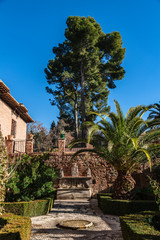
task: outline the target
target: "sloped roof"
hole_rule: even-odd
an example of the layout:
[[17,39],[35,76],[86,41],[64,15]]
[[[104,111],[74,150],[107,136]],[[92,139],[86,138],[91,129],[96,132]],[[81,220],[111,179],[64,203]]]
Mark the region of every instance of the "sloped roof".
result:
[[0,78],[0,99],[1,99],[14,111],[27,123],[33,122],[33,119],[29,116],[27,108],[21,103],[18,103],[14,97],[10,94],[10,90],[4,83]]

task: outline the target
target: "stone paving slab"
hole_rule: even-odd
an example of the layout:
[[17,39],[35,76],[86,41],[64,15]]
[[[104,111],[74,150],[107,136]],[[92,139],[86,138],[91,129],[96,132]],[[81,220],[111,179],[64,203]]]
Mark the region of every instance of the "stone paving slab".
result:
[[[56,239],[65,240],[90,240],[94,239],[101,240],[123,240],[119,221],[119,217],[110,215],[104,215],[97,205],[97,199],[91,199],[91,201],[83,200],[56,200],[54,206],[52,210],[48,215],[35,217],[31,218],[32,222],[31,240],[58,240]],[[70,219],[92,221],[94,225],[93,227],[83,230],[72,230],[57,228],[57,224],[65,220],[72,220]]]

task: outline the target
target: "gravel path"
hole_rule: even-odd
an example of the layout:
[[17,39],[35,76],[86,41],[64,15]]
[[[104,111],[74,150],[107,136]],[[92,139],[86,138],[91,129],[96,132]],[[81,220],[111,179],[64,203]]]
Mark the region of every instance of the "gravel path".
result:
[[[82,200],[76,201],[78,200],[56,200],[54,206],[52,210],[48,215],[44,216],[35,217],[31,218],[32,220],[32,227],[31,240],[58,240],[56,239],[65,240],[90,240],[94,239],[99,240],[123,240],[120,227],[119,220],[118,216],[104,215],[100,210],[97,205],[97,199],[93,199],[90,201]],[[64,220],[69,220],[72,219],[80,219],[91,221],[93,222],[94,226],[88,229],[82,230],[73,230],[61,229],[57,227],[58,223]]]

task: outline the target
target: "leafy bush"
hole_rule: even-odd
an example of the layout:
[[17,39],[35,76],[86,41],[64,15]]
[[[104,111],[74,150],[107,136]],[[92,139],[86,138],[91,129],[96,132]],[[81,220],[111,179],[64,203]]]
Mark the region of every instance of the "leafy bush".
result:
[[156,198],[156,202],[159,208],[159,212],[160,210],[160,185],[158,181],[151,179],[150,182],[151,185]]
[[57,178],[58,174],[55,168],[50,167],[48,163],[45,161],[49,159],[49,154],[41,154],[43,155],[38,155],[31,157],[27,155],[24,155],[22,160],[17,169],[14,176],[10,179],[6,185],[7,192],[6,193],[6,197],[5,201],[10,202],[24,201],[28,201],[43,198],[49,195],[49,194],[53,192],[53,180]]
[[154,217],[153,215],[152,222],[153,224],[155,229],[159,231],[160,231],[160,215],[155,215]]
[[152,173],[153,177],[148,179],[150,179],[150,184],[151,186],[156,199],[156,202],[159,208],[159,212],[160,210],[160,164],[159,162],[155,164],[153,170],[153,175]]
[[[7,180],[7,177],[8,173],[7,168],[8,158],[5,146],[1,131],[0,132],[0,202],[4,202],[5,196],[5,184]],[[0,204],[0,216],[4,211],[4,209],[2,204]]]
[[156,179],[160,181],[160,165],[159,158],[155,163],[152,168],[152,171],[153,179]]
[[156,230],[150,222],[150,218],[151,220],[155,214],[156,216],[157,212],[142,212],[137,214],[132,215],[128,215],[121,217],[120,216],[120,221],[122,232],[122,233],[124,240],[159,240],[160,238],[160,232]]
[[5,200],[6,193],[6,189],[5,187],[7,182],[9,178],[11,178],[18,164],[18,161],[17,164],[16,163],[14,167],[15,168],[7,166],[9,165],[9,159],[7,153],[6,147],[4,141],[4,137],[3,139],[2,134],[0,130],[0,216],[4,212],[3,203]]

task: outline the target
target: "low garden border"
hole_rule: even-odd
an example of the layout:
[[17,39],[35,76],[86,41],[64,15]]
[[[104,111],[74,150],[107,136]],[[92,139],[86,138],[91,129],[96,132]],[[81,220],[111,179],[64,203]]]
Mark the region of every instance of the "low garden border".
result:
[[130,214],[139,212],[144,211],[158,211],[158,207],[155,201],[147,200],[124,200],[112,199],[112,198],[111,194],[107,195],[108,194],[98,194],[97,198],[98,200],[98,205],[103,212],[104,214],[108,214],[122,216],[126,214]]
[[[154,225],[153,227],[150,223],[151,220],[150,219],[158,212],[145,211],[147,212],[143,212],[136,214],[132,215],[132,214],[120,217],[120,221],[122,233],[124,240],[159,240],[160,238],[160,231],[155,230]],[[160,212],[159,213],[160,215]]]
[[4,208],[6,213],[12,213],[18,215],[29,217],[39,216],[48,214],[52,207],[53,207],[54,201],[54,195],[49,197],[48,197],[44,199],[31,201],[27,202],[4,202]]
[[2,226],[0,229],[0,239],[3,240],[30,240],[31,228],[31,220],[29,217],[25,217],[14,215],[10,213],[4,213],[0,218],[0,225]]

